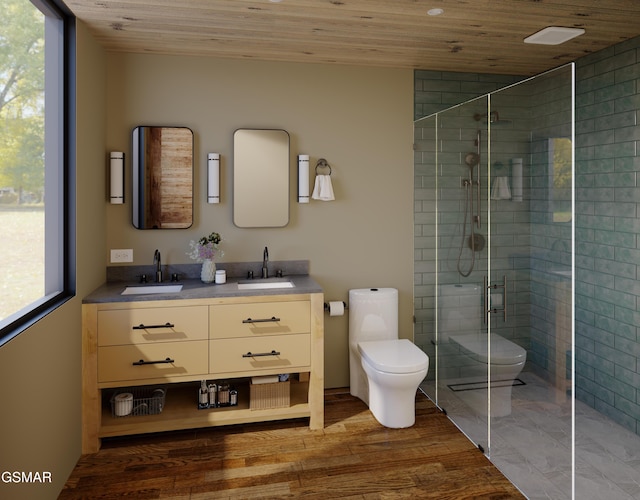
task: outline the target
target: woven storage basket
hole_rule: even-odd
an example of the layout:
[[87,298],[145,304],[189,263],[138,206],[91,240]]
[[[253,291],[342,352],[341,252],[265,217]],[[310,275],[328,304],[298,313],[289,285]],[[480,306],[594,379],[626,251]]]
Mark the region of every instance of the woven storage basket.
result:
[[256,410],[287,407],[290,407],[290,381],[260,384],[250,384],[250,410]]

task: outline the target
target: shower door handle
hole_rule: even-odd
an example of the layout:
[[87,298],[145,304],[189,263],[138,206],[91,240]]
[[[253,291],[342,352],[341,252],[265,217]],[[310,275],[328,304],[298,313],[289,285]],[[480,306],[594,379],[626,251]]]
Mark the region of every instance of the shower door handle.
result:
[[477,213],[476,218],[477,228],[480,229],[481,227],[481,202],[480,195],[481,197],[480,175],[480,171],[478,171],[478,177],[476,185],[477,185],[477,201],[476,199],[477,207]]
[[[489,313],[495,313],[502,312],[503,316],[503,321],[507,322],[507,297],[508,293],[507,288],[507,280],[506,275],[503,275],[503,280],[502,284],[493,284],[489,283],[488,277],[484,275],[483,282],[483,291],[484,300],[483,298],[484,312],[484,323],[487,324],[489,320]],[[503,293],[502,308],[500,309],[491,307],[489,290],[491,289],[496,290],[500,288],[503,288]]]
[[488,323],[488,316],[490,311],[489,304],[489,294],[488,289],[489,291],[488,277],[485,275],[483,278],[483,321],[485,325]]
[[476,219],[477,228],[480,229],[481,227],[481,181],[480,183],[481,175],[481,131],[479,128],[477,131],[476,142],[478,161],[477,171],[476,194],[477,199],[476,202],[477,205],[476,210],[477,210]]

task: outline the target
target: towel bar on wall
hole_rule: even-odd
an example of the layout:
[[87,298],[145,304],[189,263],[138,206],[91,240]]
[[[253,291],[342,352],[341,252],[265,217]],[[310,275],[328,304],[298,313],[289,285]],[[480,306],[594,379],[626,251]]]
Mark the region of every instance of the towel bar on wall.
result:
[[[487,324],[489,320],[489,314],[494,313],[502,313],[504,322],[507,322],[507,296],[508,292],[507,285],[507,278],[505,274],[502,284],[491,284],[487,276],[484,276],[483,281],[484,281],[483,286],[484,292],[483,296],[484,314],[484,323]],[[492,307],[489,292],[489,290],[496,290],[500,288],[503,290],[502,309]]]

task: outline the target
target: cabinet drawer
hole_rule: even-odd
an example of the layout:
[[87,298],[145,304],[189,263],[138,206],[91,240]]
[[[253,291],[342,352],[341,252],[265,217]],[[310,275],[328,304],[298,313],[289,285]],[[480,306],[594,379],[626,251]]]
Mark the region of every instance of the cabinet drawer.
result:
[[210,373],[245,372],[256,370],[281,370],[281,373],[286,373],[310,366],[310,334],[298,334],[297,335],[271,336],[249,339],[226,339],[214,340],[210,342]]
[[294,302],[274,302],[243,304],[231,304],[210,306],[210,338],[217,338],[257,337],[271,335],[310,333],[310,303],[305,301],[298,301]]
[[[163,377],[173,377],[206,374],[208,370],[208,341],[179,342],[120,346],[107,346],[98,348],[98,382],[109,382],[125,380],[142,380]],[[168,358],[174,361],[148,364],[133,364],[143,362],[163,361]]]
[[153,308],[98,311],[98,346],[136,344],[198,340],[204,340],[208,338],[208,306],[189,306],[183,307]]

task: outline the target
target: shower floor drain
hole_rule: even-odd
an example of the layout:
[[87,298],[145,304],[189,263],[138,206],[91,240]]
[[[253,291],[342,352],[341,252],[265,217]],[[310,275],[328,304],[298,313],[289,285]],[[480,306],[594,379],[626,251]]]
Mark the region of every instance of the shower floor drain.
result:
[[[488,387],[488,381],[481,381],[479,382],[474,382],[462,383],[447,385],[449,389],[455,392],[463,391],[487,389]],[[515,386],[521,386],[527,384],[520,379],[516,378],[511,381],[510,379],[502,380],[493,380],[490,387],[495,388],[506,387],[510,385]]]

